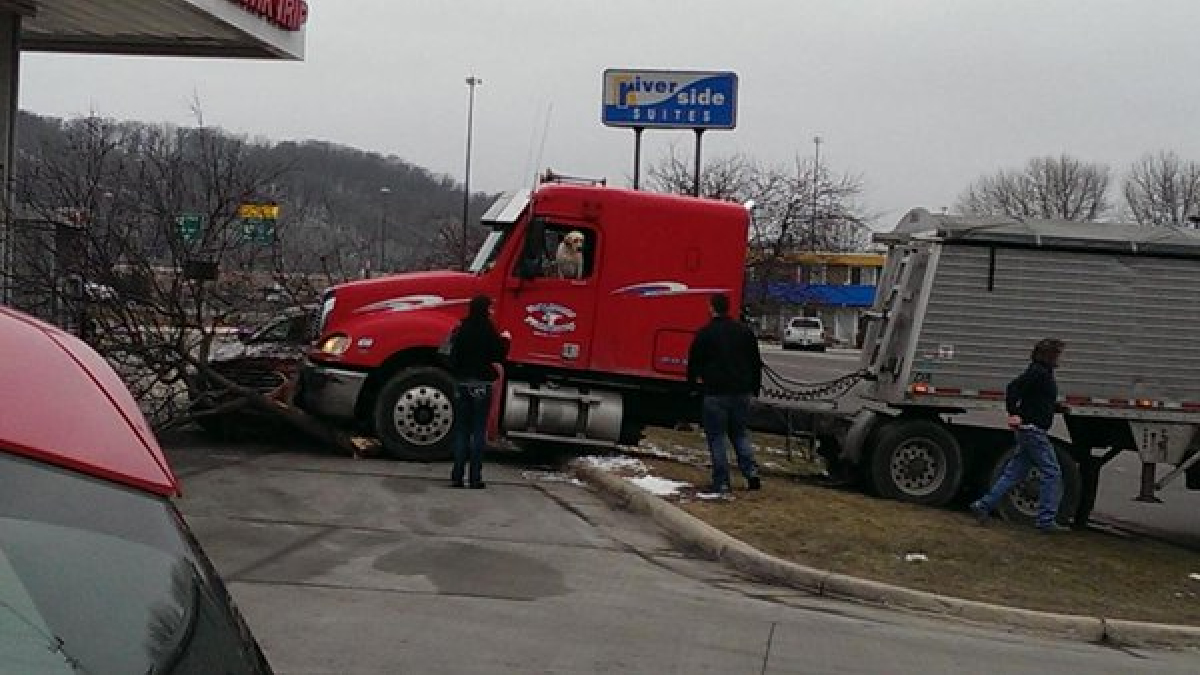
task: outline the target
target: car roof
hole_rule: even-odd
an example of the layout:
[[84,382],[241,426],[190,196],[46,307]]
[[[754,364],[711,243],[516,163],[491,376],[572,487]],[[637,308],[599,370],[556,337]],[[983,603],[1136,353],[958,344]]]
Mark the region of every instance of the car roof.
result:
[[57,328],[0,305],[0,451],[29,457],[159,495],[179,495],[179,486],[152,431],[127,388],[104,359],[82,341]]

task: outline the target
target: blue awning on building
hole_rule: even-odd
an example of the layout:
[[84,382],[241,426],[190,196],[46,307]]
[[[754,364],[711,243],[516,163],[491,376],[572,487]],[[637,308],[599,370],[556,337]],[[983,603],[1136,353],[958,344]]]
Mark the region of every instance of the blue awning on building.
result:
[[840,307],[858,307],[867,308],[873,305],[876,287],[872,285],[825,285],[775,282],[768,286],[768,295],[771,299],[795,304]]

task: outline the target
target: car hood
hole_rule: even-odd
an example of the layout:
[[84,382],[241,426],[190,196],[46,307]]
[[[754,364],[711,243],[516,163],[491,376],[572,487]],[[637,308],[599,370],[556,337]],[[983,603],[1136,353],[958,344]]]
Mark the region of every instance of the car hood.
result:
[[161,495],[179,495],[179,485],[151,429],[125,385],[102,357],[80,340],[59,329],[8,308],[0,307],[0,444],[1,449]]
[[283,343],[269,342],[248,344],[239,342],[215,344],[211,349],[208,359],[210,363],[224,363],[246,359],[295,359],[303,355],[304,347]]

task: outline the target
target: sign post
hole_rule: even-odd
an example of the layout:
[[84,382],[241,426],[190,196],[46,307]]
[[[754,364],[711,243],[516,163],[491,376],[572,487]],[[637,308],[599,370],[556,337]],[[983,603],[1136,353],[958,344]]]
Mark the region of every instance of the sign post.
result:
[[701,137],[706,129],[733,129],[736,125],[737,74],[731,72],[630,70],[622,69],[604,70],[602,93],[602,123],[608,126],[633,128],[635,136],[634,167],[634,190],[639,188],[641,143],[641,133],[645,128],[694,129],[696,136],[696,166],[692,192],[698,196],[701,164]]

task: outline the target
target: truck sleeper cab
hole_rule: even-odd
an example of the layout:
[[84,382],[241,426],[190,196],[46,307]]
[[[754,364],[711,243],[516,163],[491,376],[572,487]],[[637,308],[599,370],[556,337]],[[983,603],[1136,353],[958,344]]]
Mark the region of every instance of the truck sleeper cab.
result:
[[[449,456],[454,420],[452,381],[437,357],[437,346],[464,315],[469,298],[480,293],[493,297],[497,326],[513,335],[496,403],[494,432],[523,443],[552,442],[606,446],[635,439],[642,425],[695,418],[695,404],[686,395],[686,359],[692,336],[708,319],[708,296],[721,291],[740,303],[750,210],[733,203],[580,184],[544,183],[534,191],[502,196],[482,218],[490,232],[467,272],[418,272],[344,284],[327,291],[320,313],[319,337],[303,368],[297,400],[308,412],[372,429],[392,456],[425,459]],[[582,237],[582,263],[575,275],[565,275],[557,256],[567,236]]]

